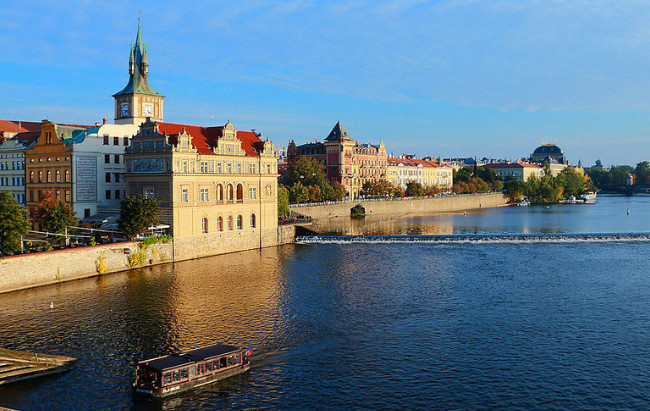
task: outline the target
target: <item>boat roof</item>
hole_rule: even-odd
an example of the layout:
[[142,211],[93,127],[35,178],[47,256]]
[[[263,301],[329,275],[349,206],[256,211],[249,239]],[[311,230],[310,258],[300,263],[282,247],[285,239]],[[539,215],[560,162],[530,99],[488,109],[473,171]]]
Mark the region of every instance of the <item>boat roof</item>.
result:
[[160,371],[178,367],[184,365],[202,361],[211,358],[234,352],[241,351],[238,347],[220,344],[215,344],[180,353],[138,362],[138,365],[142,365]]

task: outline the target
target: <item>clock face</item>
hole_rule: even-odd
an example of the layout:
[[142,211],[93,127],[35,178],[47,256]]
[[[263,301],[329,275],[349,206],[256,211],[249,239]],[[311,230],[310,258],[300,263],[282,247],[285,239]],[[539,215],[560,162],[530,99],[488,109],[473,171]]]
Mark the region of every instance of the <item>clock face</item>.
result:
[[153,104],[148,103],[144,103],[143,106],[142,110],[143,116],[148,117],[153,117],[154,113],[154,109]]
[[127,103],[123,103],[121,106],[121,115],[123,116],[127,116],[129,113],[129,104]]

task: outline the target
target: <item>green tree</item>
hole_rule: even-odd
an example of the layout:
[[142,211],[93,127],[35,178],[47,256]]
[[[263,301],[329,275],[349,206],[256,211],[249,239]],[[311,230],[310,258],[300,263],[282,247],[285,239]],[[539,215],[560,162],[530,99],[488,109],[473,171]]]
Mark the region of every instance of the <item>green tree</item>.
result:
[[295,182],[289,189],[289,200],[291,204],[295,204],[304,203],[309,200],[309,193],[308,188],[299,182]]
[[141,195],[129,196],[122,199],[120,215],[117,222],[119,229],[129,240],[133,240],[137,235],[145,233],[150,228],[159,224],[161,212],[160,204],[157,199]]
[[638,162],[635,168],[636,184],[648,184],[650,181],[650,164],[648,161]]
[[344,199],[347,193],[346,189],[345,188],[342,184],[338,182],[334,182],[332,185],[332,189],[334,194],[334,196],[333,200],[339,200],[339,201]]
[[0,245],[3,253],[12,253],[21,250],[21,238],[27,235],[31,226],[28,218],[29,214],[26,208],[19,205],[10,193],[6,192],[0,192]]
[[472,167],[465,167],[458,170],[459,171],[453,173],[453,182],[454,184],[462,182],[469,182],[473,176],[474,172],[474,168]]
[[[65,233],[67,226],[76,226],[78,221],[75,216],[75,212],[64,202],[54,200],[50,192],[46,191],[36,209],[35,218],[42,226],[45,231],[53,233]],[[64,237],[57,237],[52,241],[57,242],[62,241]]]
[[311,186],[311,185],[307,187],[309,195],[309,201],[312,202],[318,202],[322,201],[322,196],[321,191],[319,186]]
[[278,216],[287,216],[290,214],[289,203],[289,191],[284,185],[280,184],[278,186]]
[[574,169],[566,167],[556,178],[557,186],[563,187],[562,196],[566,199],[571,196],[577,197],[584,193],[592,188],[588,177],[584,176]]
[[418,197],[426,195],[426,189],[420,183],[412,181],[409,181],[406,186],[405,195],[411,197]]
[[520,180],[512,179],[508,179],[504,184],[505,192],[509,202],[514,202],[519,201],[523,197],[526,190],[526,183]]

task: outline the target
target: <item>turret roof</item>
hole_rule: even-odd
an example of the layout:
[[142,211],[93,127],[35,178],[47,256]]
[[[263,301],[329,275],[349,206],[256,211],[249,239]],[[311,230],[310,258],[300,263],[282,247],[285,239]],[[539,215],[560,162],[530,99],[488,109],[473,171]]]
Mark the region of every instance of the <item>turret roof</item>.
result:
[[342,125],[338,120],[336,124],[330,133],[326,139],[325,137],[325,141],[338,141],[341,139],[343,139],[347,141],[353,141],[353,140],[349,135],[347,131]]
[[141,39],[141,30],[140,21],[138,21],[138,29],[135,44],[132,46],[129,61],[129,66],[130,78],[126,87],[119,92],[113,95],[113,97],[120,95],[127,94],[137,93],[157,96],[161,96],[161,94],[153,90],[148,83],[148,62],[146,46]]

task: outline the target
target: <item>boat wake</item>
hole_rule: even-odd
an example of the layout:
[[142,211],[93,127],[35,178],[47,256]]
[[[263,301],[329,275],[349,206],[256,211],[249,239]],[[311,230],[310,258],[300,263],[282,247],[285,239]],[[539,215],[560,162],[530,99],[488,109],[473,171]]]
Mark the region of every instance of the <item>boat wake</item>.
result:
[[650,242],[650,233],[553,233],[551,234],[468,234],[446,235],[375,235],[365,236],[361,235],[351,236],[300,236],[296,238],[296,244],[367,244],[418,243],[454,244],[459,243],[475,244],[492,243],[566,243],[589,242]]

